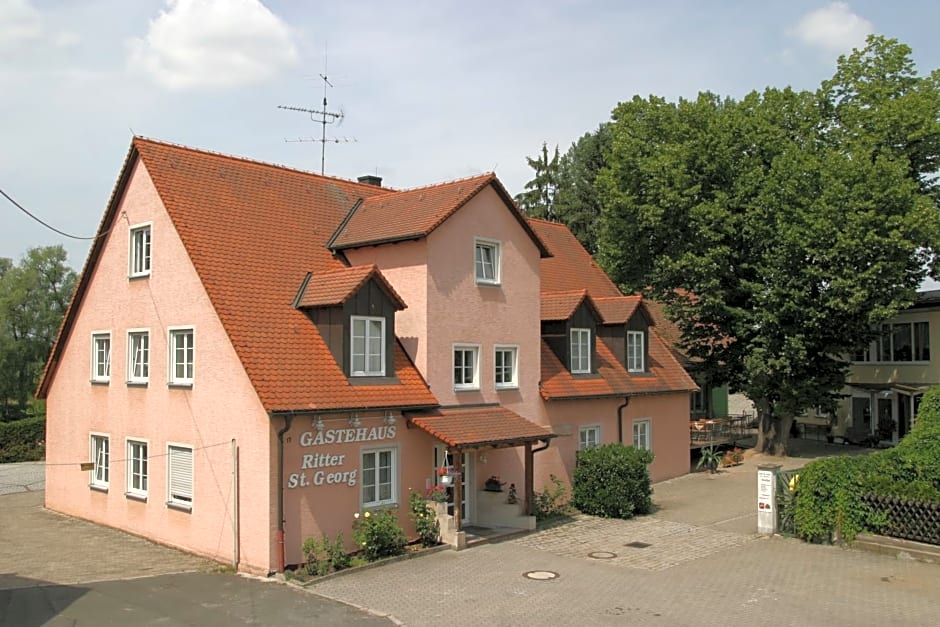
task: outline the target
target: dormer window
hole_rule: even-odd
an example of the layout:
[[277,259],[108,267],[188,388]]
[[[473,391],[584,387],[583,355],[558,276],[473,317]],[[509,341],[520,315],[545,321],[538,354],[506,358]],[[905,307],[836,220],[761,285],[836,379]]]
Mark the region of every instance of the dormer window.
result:
[[645,372],[645,343],[644,339],[645,335],[643,331],[627,331],[627,370],[630,372]]
[[352,316],[350,320],[351,324],[351,376],[385,376],[385,317],[375,317]]
[[475,242],[475,275],[477,284],[483,284],[498,285],[500,281],[500,243],[494,241],[477,239]]
[[591,372],[591,352],[590,329],[582,328],[572,328],[570,332],[570,343],[571,347],[570,352],[570,371],[574,374],[587,374]]

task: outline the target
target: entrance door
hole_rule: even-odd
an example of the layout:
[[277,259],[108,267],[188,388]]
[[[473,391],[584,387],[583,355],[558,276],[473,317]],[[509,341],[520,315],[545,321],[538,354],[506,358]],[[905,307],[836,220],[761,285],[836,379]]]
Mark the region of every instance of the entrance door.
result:
[[882,424],[882,421],[893,421],[893,404],[891,398],[880,398],[877,400],[878,416],[878,421],[876,425]]
[[[473,454],[463,453],[463,464],[462,473],[459,478],[461,489],[461,498],[460,509],[462,525],[470,525],[473,521],[472,495],[474,471],[473,464],[474,458]],[[437,469],[446,466],[453,466],[452,455],[447,453],[446,447],[442,445],[434,445],[433,456],[433,474],[435,485],[441,485],[441,478],[437,473]],[[452,486],[446,486],[448,497],[448,514],[453,515],[454,511],[454,490]]]
[[897,406],[897,415],[898,419],[897,426],[899,439],[903,438],[909,431],[910,421],[911,398],[909,395],[897,393],[897,397],[898,401]]
[[868,435],[873,431],[871,429],[872,423],[870,398],[853,397],[852,402],[852,409],[853,425],[856,431],[862,431]]

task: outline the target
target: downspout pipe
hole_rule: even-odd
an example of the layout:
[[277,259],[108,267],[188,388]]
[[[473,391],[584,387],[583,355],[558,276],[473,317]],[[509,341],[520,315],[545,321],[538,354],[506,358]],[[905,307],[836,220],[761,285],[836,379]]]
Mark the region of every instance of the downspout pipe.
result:
[[284,525],[284,435],[290,430],[294,416],[293,414],[284,414],[285,423],[283,428],[277,431],[277,464],[278,472],[277,507],[278,526],[276,535],[278,567],[278,573],[284,573],[286,563]]
[[623,411],[628,407],[630,400],[630,396],[624,398],[624,402],[617,408],[618,420],[618,442],[623,445],[624,442],[623,415]]

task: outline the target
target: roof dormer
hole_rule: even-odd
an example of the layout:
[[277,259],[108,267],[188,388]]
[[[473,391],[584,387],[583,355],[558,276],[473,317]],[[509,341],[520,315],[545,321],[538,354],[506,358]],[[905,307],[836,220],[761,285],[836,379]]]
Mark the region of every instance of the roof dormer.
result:
[[395,312],[406,308],[405,304],[375,265],[343,268],[307,275],[295,299],[295,307],[304,312],[317,328],[334,358],[351,382],[387,382],[387,378],[394,376],[393,342],[395,338],[394,325]]
[[653,324],[652,318],[643,303],[641,295],[601,298],[595,299],[595,303],[603,318],[603,326],[598,332],[622,366],[632,375],[642,375],[650,372],[649,346],[650,344],[649,329]]
[[544,294],[541,300],[541,321],[542,337],[552,350],[573,375],[591,375],[597,373],[597,360],[596,345],[598,328],[602,321],[602,316],[585,290]]

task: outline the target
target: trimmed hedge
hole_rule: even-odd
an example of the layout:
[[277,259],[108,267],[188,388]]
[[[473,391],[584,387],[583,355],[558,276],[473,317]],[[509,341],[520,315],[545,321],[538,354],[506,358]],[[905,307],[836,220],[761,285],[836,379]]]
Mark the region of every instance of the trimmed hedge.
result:
[[651,488],[648,467],[654,457],[650,451],[640,450],[614,443],[580,451],[573,477],[573,495],[572,504],[580,511],[586,514],[604,517],[628,519],[636,515],[649,513],[651,509]]
[[906,498],[940,503],[940,385],[926,393],[920,406],[914,428],[895,448],[863,455],[829,458],[812,462],[801,470],[795,496],[794,520],[797,534],[804,539],[812,541],[851,540],[862,530],[878,531],[886,522],[884,514],[874,510],[860,499],[865,494]]
[[42,460],[44,458],[45,422],[45,417],[34,417],[8,422],[0,423],[0,463],[4,463]]

